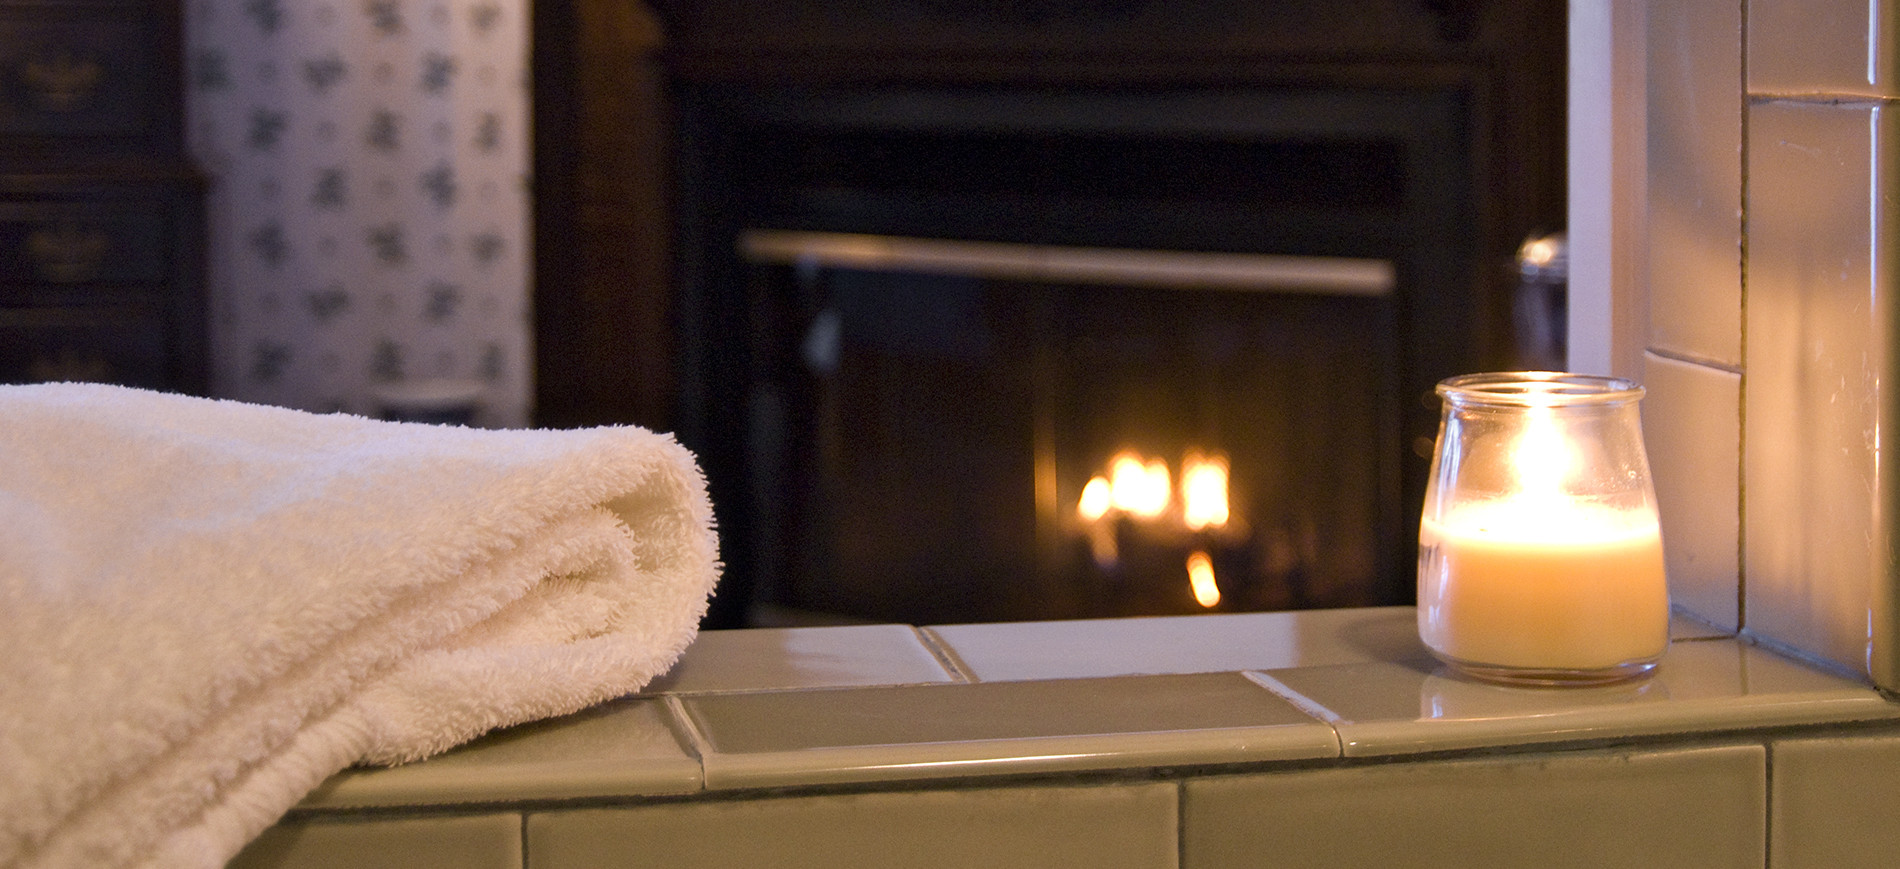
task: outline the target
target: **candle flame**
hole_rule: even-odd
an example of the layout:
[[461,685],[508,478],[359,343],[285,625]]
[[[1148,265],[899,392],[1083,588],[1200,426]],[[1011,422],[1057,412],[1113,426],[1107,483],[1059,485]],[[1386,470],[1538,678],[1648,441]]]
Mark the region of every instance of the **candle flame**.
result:
[[1561,494],[1563,482],[1575,462],[1574,449],[1566,442],[1563,432],[1556,422],[1554,411],[1545,405],[1529,408],[1525,426],[1511,454],[1511,465],[1516,474],[1522,491],[1528,495],[1553,496]]
[[1196,550],[1186,558],[1186,567],[1192,592],[1197,603],[1205,608],[1217,607],[1222,597],[1216,581],[1211,559],[1204,551]]
[[1181,492],[1183,503],[1183,522],[1189,530],[1198,531],[1210,527],[1219,528],[1225,526],[1230,516],[1228,495],[1229,471],[1226,459],[1220,456],[1206,457],[1191,451],[1183,461]]

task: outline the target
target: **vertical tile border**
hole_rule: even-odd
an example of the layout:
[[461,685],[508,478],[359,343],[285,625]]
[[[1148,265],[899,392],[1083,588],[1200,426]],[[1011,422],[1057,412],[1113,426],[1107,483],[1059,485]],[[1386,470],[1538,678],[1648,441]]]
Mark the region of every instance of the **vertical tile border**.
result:
[[1882,382],[1892,341],[1892,282],[1881,285],[1874,276],[1875,146],[1872,124],[1879,112],[1869,104],[1762,100],[1749,109],[1748,278],[1744,455],[1745,626],[1750,633],[1867,674],[1875,589],[1888,583],[1893,517],[1884,509],[1893,462],[1877,462],[1881,438],[1890,436],[1880,417],[1894,382]]
[[1741,7],[1730,0],[1675,0],[1649,4],[1647,27],[1647,240],[1645,281],[1649,299],[1647,346],[1671,356],[1710,361],[1725,367],[1739,366],[1742,358],[1742,237],[1743,103],[1738,94],[1742,86],[1743,24]]
[[1652,352],[1646,356],[1644,382],[1648,392],[1643,409],[1645,438],[1661,514],[1671,600],[1674,607],[1730,632],[1740,628],[1740,571],[1741,495],[1739,479],[1741,456],[1741,374],[1663,357]]

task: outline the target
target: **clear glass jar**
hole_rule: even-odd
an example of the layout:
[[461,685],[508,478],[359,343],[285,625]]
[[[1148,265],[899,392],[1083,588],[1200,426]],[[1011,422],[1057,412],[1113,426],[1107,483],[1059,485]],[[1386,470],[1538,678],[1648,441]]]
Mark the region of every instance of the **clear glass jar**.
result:
[[1640,427],[1641,387],[1630,380],[1558,372],[1509,372],[1465,375],[1441,382],[1442,416],[1421,521],[1418,584],[1418,626],[1422,641],[1440,660],[1474,677],[1517,684],[1599,684],[1641,675],[1653,669],[1668,644],[1669,604],[1658,515]]

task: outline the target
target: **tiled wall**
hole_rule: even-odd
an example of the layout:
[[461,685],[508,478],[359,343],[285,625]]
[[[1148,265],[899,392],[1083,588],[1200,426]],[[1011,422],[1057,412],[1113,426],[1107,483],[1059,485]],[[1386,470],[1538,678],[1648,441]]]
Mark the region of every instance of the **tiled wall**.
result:
[[499,732],[422,764],[342,772],[243,852],[231,869],[362,867],[824,867],[1230,867],[1641,866],[1793,869],[1891,865],[1900,842],[1900,707],[1858,682],[1809,669],[1680,619],[1661,668],[1643,681],[1597,688],[1525,689],[1471,683],[1441,671],[1418,643],[1410,607],[1104,621],[723,631],[704,634],[675,669],[641,693],[575,715]]
[[1645,85],[1639,169],[1607,180],[1574,179],[1639,192],[1638,230],[1616,253],[1639,260],[1614,287],[1617,304],[1639,306],[1640,372],[1651,393],[1645,405],[1675,603],[1705,619],[1864,674],[1889,690],[1900,688],[1900,649],[1894,638],[1899,479],[1893,462],[1878,462],[1884,438],[1899,430],[1891,350],[1900,332],[1894,301],[1900,226],[1900,108],[1900,2],[1893,0],[1654,0],[1620,21],[1615,40],[1640,45]]
[[243,866],[300,869],[341,866],[416,869],[561,869],[646,865],[683,869],[744,866],[1041,869],[1056,867],[1227,869],[1231,867],[1436,866],[1638,866],[1812,869],[1889,865],[1900,844],[1892,813],[1900,800],[1900,737],[1829,737],[1635,751],[1597,750],[1322,769],[1207,775],[1162,781],[1053,782],[846,793],[758,794],[750,798],[354,819],[310,819],[276,826],[245,853]]

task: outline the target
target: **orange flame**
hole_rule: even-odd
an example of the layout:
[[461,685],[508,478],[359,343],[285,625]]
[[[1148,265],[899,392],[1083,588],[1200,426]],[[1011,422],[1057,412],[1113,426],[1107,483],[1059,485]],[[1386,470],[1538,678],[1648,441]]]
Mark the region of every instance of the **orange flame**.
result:
[[1186,567],[1192,591],[1196,601],[1204,608],[1212,608],[1219,604],[1221,597],[1210,558],[1206,552],[1197,550],[1191,553],[1186,560]]

